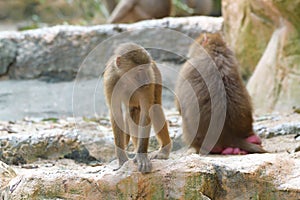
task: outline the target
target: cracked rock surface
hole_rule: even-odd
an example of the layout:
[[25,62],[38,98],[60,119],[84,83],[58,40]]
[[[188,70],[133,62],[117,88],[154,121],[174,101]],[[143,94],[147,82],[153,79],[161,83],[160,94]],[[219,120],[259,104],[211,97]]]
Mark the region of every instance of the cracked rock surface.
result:
[[[185,147],[181,140],[181,120],[177,113],[167,110],[166,115],[169,123],[170,131],[174,144],[174,148],[168,160],[153,160],[153,168],[152,173],[144,175],[138,172],[135,164],[130,160],[118,171],[112,170],[118,166],[114,156],[114,148],[110,124],[107,118],[93,119],[79,119],[69,118],[63,119],[27,120],[11,122],[1,121],[0,128],[1,160],[11,164],[7,165],[2,162],[0,168],[2,182],[0,184],[1,194],[4,199],[131,199],[267,199],[300,199],[300,193],[300,145],[299,134],[297,130],[300,120],[300,114],[276,115],[267,115],[256,117],[255,128],[262,138],[264,148],[271,153],[228,156],[214,155],[187,155]],[[158,148],[156,140],[151,137],[149,151],[153,151]],[[20,158],[17,166],[10,159],[14,153],[14,158]],[[132,146],[127,151],[132,152]],[[26,144],[26,148],[19,147]]]

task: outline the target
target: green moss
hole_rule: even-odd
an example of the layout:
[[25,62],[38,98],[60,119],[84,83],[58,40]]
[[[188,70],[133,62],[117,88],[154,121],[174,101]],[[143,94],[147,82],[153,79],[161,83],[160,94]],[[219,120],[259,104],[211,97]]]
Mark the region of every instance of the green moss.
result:
[[59,119],[57,118],[45,118],[41,120],[44,121],[51,121],[49,122],[57,123]]
[[137,193],[138,189],[138,183],[135,183],[132,178],[127,178],[123,180],[119,183],[116,185],[116,189],[117,199],[122,200],[128,199],[129,198],[133,198],[132,195]]
[[276,6],[283,16],[293,24],[296,28],[299,33],[300,29],[300,22],[299,24],[300,18],[300,11],[299,6],[300,8],[300,1],[298,0],[292,0],[294,1],[288,0],[273,0],[274,5]]
[[[243,17],[240,23],[240,26],[238,32],[237,39],[235,44],[233,44],[235,53],[241,67],[240,70],[243,78],[246,82],[252,74],[254,70],[262,56],[275,29],[278,28],[278,23],[274,21],[270,14],[275,14],[268,10],[269,8],[264,6],[263,4],[258,4],[254,2],[250,1],[243,1],[243,3],[240,3],[244,10],[241,10]],[[232,27],[227,23],[225,21],[225,28],[226,32],[230,32]],[[295,44],[292,49],[297,48]]]
[[289,35],[288,40],[285,45],[283,49],[284,53],[285,56],[298,55],[300,55],[300,30],[298,33],[297,30],[291,30],[290,32],[289,30]]
[[80,190],[76,190],[78,189],[71,188],[69,192],[71,194],[82,194],[82,191]]
[[260,183],[262,190],[255,195],[257,196],[253,197],[259,200],[263,199],[266,200],[274,200],[278,199],[279,195],[278,192],[274,192],[277,190],[274,189],[274,185],[270,184],[272,183],[266,182],[262,182],[264,183]]
[[[151,184],[151,191],[153,191],[153,194],[151,198],[153,200],[157,200],[164,199],[165,191],[164,192],[164,188],[161,183],[156,182],[156,183]],[[158,177],[157,180],[159,180]]]
[[37,188],[35,194],[31,195],[31,198],[29,199],[52,199],[61,198],[62,194],[64,194],[64,191],[62,191],[62,188],[60,184],[57,184],[53,187],[49,188],[46,188],[42,185],[44,184],[40,184],[39,188]]
[[196,177],[191,177],[187,180],[185,189],[184,194],[184,198],[187,199],[202,199],[202,194],[199,190],[202,186],[202,177],[200,176],[194,176]]
[[[116,189],[116,193],[117,199],[121,200],[132,199],[144,199],[144,198],[148,199],[157,200],[164,199],[165,197],[165,189],[161,180],[161,177],[159,177],[148,175],[150,176],[146,178],[140,177],[132,177],[128,178],[117,184]],[[137,182],[137,179],[141,179],[139,180]]]
[[[119,200],[123,200],[126,199],[126,195],[117,187],[116,191],[117,195],[117,199]],[[127,189],[126,190],[127,192]]]
[[247,80],[251,75],[255,68],[259,60],[263,53],[264,49],[263,47],[257,45],[257,40],[256,36],[251,34],[251,30],[253,29],[253,25],[250,20],[243,28],[241,32],[241,37],[238,38],[236,46],[236,51],[237,49],[236,55],[241,65],[241,71],[243,78]]
[[[259,20],[253,21],[253,18],[251,18],[251,9],[249,8],[244,11],[245,15],[244,20],[240,29],[240,34],[236,42],[235,47],[235,51],[236,55],[241,67],[240,70],[243,78],[246,82],[253,72],[261,57],[262,56],[271,36],[274,29],[270,23],[265,21],[268,21],[265,16],[261,16],[257,12],[256,15],[259,15]],[[251,5],[246,5],[249,6]]]
[[184,191],[184,199],[202,199],[204,194],[205,195],[213,199],[218,195],[222,193],[223,191],[219,184],[215,175],[211,174],[204,174],[198,173],[200,174],[194,174],[191,176],[187,177],[185,186]]

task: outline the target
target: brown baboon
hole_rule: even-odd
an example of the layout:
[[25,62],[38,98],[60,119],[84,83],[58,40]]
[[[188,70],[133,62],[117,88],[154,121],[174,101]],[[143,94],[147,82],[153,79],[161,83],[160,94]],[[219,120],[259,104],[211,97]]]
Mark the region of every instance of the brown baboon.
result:
[[161,18],[169,16],[171,11],[171,7],[172,5],[171,0],[121,0],[120,2],[114,10],[108,20],[109,23],[129,23],[136,22],[142,20],[157,18]]
[[[163,111],[161,107],[162,100],[162,96],[161,74],[148,52],[142,47],[134,43],[123,43],[116,49],[114,54],[108,62],[104,74],[104,87],[107,105],[110,107],[110,115],[114,136],[116,148],[116,155],[118,159],[120,168],[128,159],[125,150],[131,137],[137,153],[134,160],[138,165],[138,170],[143,173],[151,172],[151,163],[147,154],[151,124],[153,124],[154,130],[161,146],[159,151],[154,154],[152,158],[163,159],[168,158],[172,146],[168,131],[167,125]],[[122,104],[125,108],[125,121],[123,118],[123,113]]]
[[[195,149],[197,153],[204,152],[207,148],[211,153],[232,154],[261,153],[266,152],[261,146],[261,141],[259,137],[254,134],[252,125],[253,121],[252,112],[252,107],[250,97],[244,85],[238,70],[237,62],[231,50],[226,45],[219,33],[204,33],[196,41],[197,43],[191,46],[189,53],[190,58],[184,65],[180,72],[180,77],[177,82],[176,93],[178,100],[177,106],[181,112],[183,124],[183,135],[185,140],[191,147]],[[202,147],[204,139],[211,123],[212,109],[212,97],[216,98],[217,102],[214,106],[218,109],[222,108],[224,101],[226,110],[225,122],[220,135],[215,144],[208,144]],[[204,50],[200,51],[196,49],[198,45],[202,45]],[[209,85],[214,91],[211,95],[208,89]],[[224,96],[217,90],[224,88]],[[192,92],[196,95],[196,99],[191,98]],[[200,113],[195,111],[199,106]],[[187,83],[192,87],[188,88]],[[213,72],[214,69],[218,71]]]

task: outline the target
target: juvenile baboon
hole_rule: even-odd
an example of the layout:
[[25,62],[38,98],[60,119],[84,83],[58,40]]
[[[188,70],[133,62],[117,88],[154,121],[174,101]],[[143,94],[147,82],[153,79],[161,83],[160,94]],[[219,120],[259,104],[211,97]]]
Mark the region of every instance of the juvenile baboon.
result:
[[[151,124],[153,124],[154,130],[160,144],[160,150],[155,153],[152,158],[163,159],[167,159],[169,155],[172,146],[168,131],[167,125],[163,111],[161,107],[162,100],[161,95],[162,95],[161,74],[148,52],[142,47],[134,43],[125,43],[118,46],[113,55],[108,62],[104,74],[104,87],[107,104],[110,110],[110,115],[114,136],[116,148],[116,155],[118,159],[120,168],[128,159],[125,149],[131,137],[136,150],[136,155],[134,159],[138,166],[138,170],[143,173],[151,172],[152,166],[147,154],[149,139]],[[123,113],[125,111],[125,121],[123,118]],[[125,108],[123,111],[122,104]]]
[[[183,66],[180,72],[176,87],[176,94],[178,99],[177,106],[182,116],[184,140],[198,153],[207,150],[212,153],[231,154],[262,153],[266,152],[261,146],[261,141],[259,137],[254,134],[252,125],[253,121],[252,114],[252,107],[250,97],[244,85],[238,70],[237,62],[232,52],[226,45],[219,33],[205,33],[200,36],[190,48],[189,55],[189,59]],[[210,143],[202,145],[208,131],[210,123],[214,123],[211,118],[213,106],[221,111],[223,107],[226,115],[224,125],[221,129],[220,137],[215,139],[214,143]],[[216,100],[214,106],[212,103],[212,97]],[[205,49],[203,50],[199,49],[200,45]],[[223,97],[221,92],[222,87],[224,92]],[[194,93],[196,98],[191,98]],[[196,108],[200,108],[198,113]],[[210,94],[209,87],[212,91]]]

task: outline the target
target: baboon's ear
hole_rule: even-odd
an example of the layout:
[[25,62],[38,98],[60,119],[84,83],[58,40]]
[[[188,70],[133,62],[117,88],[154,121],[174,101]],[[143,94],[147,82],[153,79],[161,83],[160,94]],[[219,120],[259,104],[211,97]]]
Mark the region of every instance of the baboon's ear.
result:
[[114,63],[115,61],[115,66],[120,67],[122,66],[120,66],[121,64],[121,57],[120,56],[116,56],[115,60]]
[[208,42],[208,38],[206,33],[204,33],[203,36],[201,43],[201,45],[205,46]]

